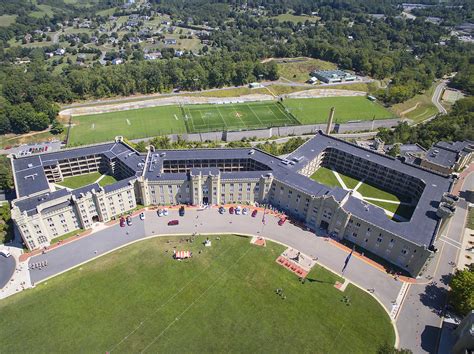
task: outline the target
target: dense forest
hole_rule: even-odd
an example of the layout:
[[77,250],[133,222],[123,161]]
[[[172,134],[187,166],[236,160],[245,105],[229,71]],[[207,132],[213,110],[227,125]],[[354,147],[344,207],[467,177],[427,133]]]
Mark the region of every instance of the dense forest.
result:
[[[71,63],[59,73],[53,73],[53,68],[45,65],[45,52],[56,49],[57,45],[30,48],[10,47],[8,40],[36,28],[53,27],[62,21],[74,17],[92,17],[99,10],[118,3],[113,1],[96,3],[92,6],[80,9],[60,0],[44,0],[37,3],[51,5],[58,9],[53,16],[33,17],[27,14],[36,7],[26,0],[14,4],[10,1],[0,0],[1,13],[19,15],[13,25],[0,28],[0,80],[2,84],[0,102],[0,133],[23,133],[33,130],[42,130],[54,123],[59,104],[81,99],[96,98],[143,93],[168,92],[173,89],[198,90],[218,87],[243,85],[259,79],[268,80],[279,79],[278,71],[274,62],[260,63],[265,58],[306,56],[336,63],[339,67],[376,78],[391,80],[387,88],[381,88],[374,94],[387,105],[402,102],[429,88],[435,79],[455,71],[459,71],[452,85],[472,94],[473,70],[473,46],[449,36],[449,30],[420,18],[413,21],[399,18],[401,1],[315,0],[265,0],[248,2],[216,0],[162,0],[153,2],[151,9],[141,9],[143,13],[154,10],[166,13],[177,21],[210,27],[209,42],[198,54],[188,51],[178,59],[163,50],[163,59],[151,62],[143,60],[143,52],[137,46],[123,45],[121,55],[128,62],[117,66],[103,66],[96,62],[92,67],[82,67]],[[291,11],[297,14],[318,13],[318,23],[280,21],[271,16]],[[468,18],[472,12],[472,5],[466,1],[458,1],[462,6],[461,20]],[[27,57],[32,61],[26,67],[15,65],[15,58]],[[369,13],[381,13],[387,16],[383,19],[372,18]],[[85,48],[72,48],[77,52]]]

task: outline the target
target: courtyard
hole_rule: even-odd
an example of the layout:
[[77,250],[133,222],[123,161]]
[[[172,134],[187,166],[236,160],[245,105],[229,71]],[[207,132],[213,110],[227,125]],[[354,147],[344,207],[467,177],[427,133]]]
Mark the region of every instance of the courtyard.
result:
[[383,209],[389,218],[395,221],[404,221],[409,220],[414,210],[414,206],[405,198],[396,195],[381,189],[373,185],[364,182],[343,174],[324,167],[319,167],[318,170],[310,177],[314,180],[330,187],[339,187],[348,190],[352,190],[355,196],[369,203],[377,206]]

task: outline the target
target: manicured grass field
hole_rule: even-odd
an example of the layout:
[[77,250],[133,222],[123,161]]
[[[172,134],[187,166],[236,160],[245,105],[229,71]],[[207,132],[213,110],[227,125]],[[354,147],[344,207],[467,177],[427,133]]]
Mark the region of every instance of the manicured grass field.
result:
[[273,102],[253,102],[251,103],[225,104],[221,105],[216,104],[210,105],[190,105],[183,108],[189,132],[200,132],[226,130],[243,130],[263,128],[274,126],[296,125],[300,123],[289,115],[280,104]]
[[[395,335],[389,317],[375,299],[361,290],[350,284],[343,294],[333,286],[338,277],[322,268],[314,268],[303,285],[296,276],[277,264],[275,260],[284,248],[268,241],[266,248],[250,245],[248,238],[232,236],[211,237],[212,247],[203,247],[204,236],[199,236],[194,243],[179,242],[177,237],[162,237],[140,242],[112,253],[0,302],[0,317],[2,352],[80,353],[95,353],[116,352],[127,353],[202,352],[276,353],[291,352],[334,353],[374,353],[383,342],[394,344]],[[187,261],[174,261],[171,256],[175,246],[179,250],[192,250],[193,258]],[[275,293],[276,288],[283,288],[286,300]],[[349,305],[341,301],[344,295],[350,299]]]
[[186,133],[186,130],[181,111],[178,106],[160,106],[155,107],[106,113],[93,115],[78,116],[73,118],[73,125],[71,129],[68,145],[73,146],[113,140],[115,136],[121,135],[129,139],[135,139],[175,133]]
[[[90,173],[72,177],[65,178],[62,182],[58,183],[60,185],[71,189],[75,189],[91,184],[95,183],[102,175],[98,172]],[[109,175],[105,175],[99,182],[99,185],[103,187],[104,186],[112,184],[118,181],[114,177]]]
[[274,126],[281,126],[322,123],[326,121],[330,108],[336,106],[335,122],[341,123],[353,120],[363,120],[391,118],[392,114],[377,103],[372,102],[363,97],[335,97],[333,98],[301,99],[286,99],[283,104],[272,101],[239,103],[231,104],[199,104],[180,107],[176,105],[154,107],[98,114],[73,117],[68,144],[70,146],[81,145],[112,140],[116,136],[120,135],[130,139],[136,139],[168,134],[179,134],[229,130],[244,130],[266,128]]
[[357,96],[355,97],[341,97],[319,98],[291,99],[284,100],[283,105],[303,124],[312,124],[323,123],[327,121],[331,107],[335,107],[334,123],[342,123],[350,121],[380,119],[385,119],[394,118],[394,115],[376,102],[369,101],[366,97]]

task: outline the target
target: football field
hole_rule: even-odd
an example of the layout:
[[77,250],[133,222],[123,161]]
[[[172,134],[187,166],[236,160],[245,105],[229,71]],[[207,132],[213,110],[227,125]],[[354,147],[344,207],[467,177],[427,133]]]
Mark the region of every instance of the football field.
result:
[[271,102],[252,102],[250,103],[200,105],[190,105],[182,107],[184,117],[189,133],[213,131],[245,130],[271,127],[276,126],[300,125],[296,119],[286,112],[284,108],[279,103]]

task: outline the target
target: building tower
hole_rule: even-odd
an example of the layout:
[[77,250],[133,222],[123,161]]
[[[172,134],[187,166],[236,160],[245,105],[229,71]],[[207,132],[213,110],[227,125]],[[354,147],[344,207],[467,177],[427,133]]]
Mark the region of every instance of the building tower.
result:
[[326,133],[328,136],[331,132],[331,129],[333,121],[335,108],[333,107],[331,107],[327,124]]

